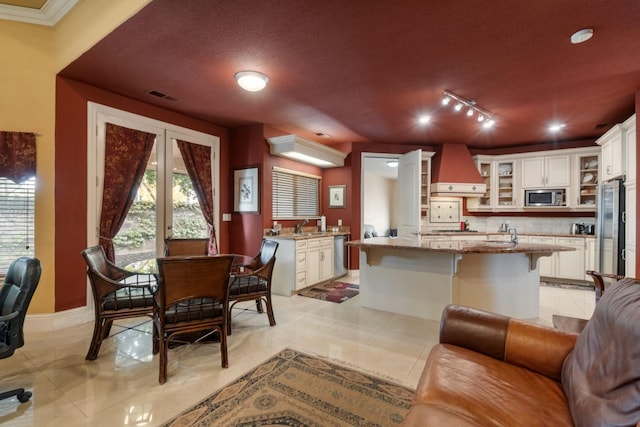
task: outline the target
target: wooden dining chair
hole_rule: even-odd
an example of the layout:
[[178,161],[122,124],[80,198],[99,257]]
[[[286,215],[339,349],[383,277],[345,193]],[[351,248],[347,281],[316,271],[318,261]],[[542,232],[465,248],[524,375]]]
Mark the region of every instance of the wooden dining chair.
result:
[[189,256],[208,255],[209,238],[169,238],[165,240],[165,256]]
[[196,332],[217,331],[219,335],[222,368],[228,368],[227,341],[229,302],[229,277],[234,255],[217,256],[171,257],[158,259],[159,281],[155,301],[153,320],[158,345],[154,345],[154,354],[160,352],[159,373],[159,383],[164,384],[167,378],[167,366],[169,345],[171,340]]
[[146,316],[152,317],[153,311],[153,294],[157,286],[154,275],[140,275],[121,269],[107,259],[104,249],[99,245],[85,249],[81,253],[88,267],[87,272],[91,285],[94,303],[95,321],[91,343],[85,359],[94,361],[97,357],[103,340],[108,337],[114,320]]
[[[279,245],[277,242],[271,240],[263,239],[260,251],[253,259],[251,263],[245,267],[245,272],[239,272],[234,274],[231,278],[231,282],[229,296],[231,303],[229,310],[229,315],[231,319],[231,311],[237,302],[248,301],[255,301],[258,313],[263,313],[262,304],[263,300],[265,303],[270,326],[276,325],[272,302],[271,289],[272,276],[276,258],[276,252]],[[229,328],[228,333],[231,334],[231,321],[229,321]]]
[[[595,294],[595,302],[598,303],[604,292],[606,287],[610,286],[614,282],[625,278],[625,276],[621,275],[597,272],[598,271],[589,270],[585,272],[594,280]],[[558,329],[578,333],[582,332],[588,321],[587,319],[578,318],[553,314],[552,319],[553,326]]]

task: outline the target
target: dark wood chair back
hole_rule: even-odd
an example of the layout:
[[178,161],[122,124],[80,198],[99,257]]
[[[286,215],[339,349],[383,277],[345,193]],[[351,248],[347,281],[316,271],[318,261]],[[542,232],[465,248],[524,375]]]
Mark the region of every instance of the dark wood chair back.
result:
[[104,250],[100,245],[84,249],[81,253],[88,267],[87,272],[90,281],[94,303],[95,324],[91,343],[85,360],[96,360],[103,340],[108,337],[114,320],[144,316],[153,316],[153,294],[157,285],[155,278],[149,275],[138,275],[117,267],[107,259]]
[[[230,293],[230,299],[231,303],[230,310],[239,302],[248,301],[255,301],[257,312],[263,313],[262,304],[264,300],[270,325],[274,327],[276,323],[274,313],[271,294],[272,276],[276,260],[276,252],[279,245],[277,242],[264,239],[261,245],[260,253],[255,256],[252,263],[248,266],[246,272],[234,275],[231,280]],[[229,322],[229,328],[228,333],[231,334],[231,322]]]
[[185,238],[183,239],[171,238],[169,239],[165,239],[165,256],[191,256],[208,255],[209,238]]
[[158,345],[153,348],[160,352],[159,382],[163,384],[167,377],[167,361],[169,345],[172,339],[198,332],[218,332],[220,339],[221,363],[223,368],[228,367],[227,343],[226,336],[229,306],[229,277],[233,259],[231,254],[221,256],[205,256],[171,257],[158,259],[159,279],[158,290],[155,297],[154,326],[157,332]]

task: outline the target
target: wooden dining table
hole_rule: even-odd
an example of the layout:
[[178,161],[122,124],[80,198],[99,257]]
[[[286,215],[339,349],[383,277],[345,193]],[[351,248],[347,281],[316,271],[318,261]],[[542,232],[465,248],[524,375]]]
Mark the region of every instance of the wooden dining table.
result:
[[[183,258],[186,256],[177,256],[175,257],[157,257],[144,259],[130,263],[121,268],[135,274],[159,276],[157,259],[161,258]],[[169,348],[174,348],[184,344],[198,342],[219,342],[219,337],[216,331],[201,333],[190,333],[185,335],[181,335],[179,339],[173,341],[169,344]],[[233,255],[231,271],[231,275],[241,272],[244,272],[244,268],[253,261],[253,257],[245,255],[233,254],[220,254],[213,257],[218,256]]]
[[[123,269],[136,274],[158,275],[158,266],[157,262],[158,258],[173,258],[171,257],[156,257],[152,258],[148,258],[132,262],[122,267]],[[234,257],[232,263],[231,272],[232,276],[234,273],[243,272],[244,268],[250,264],[253,260],[252,256],[236,254],[221,254],[213,256],[226,256],[231,255]]]

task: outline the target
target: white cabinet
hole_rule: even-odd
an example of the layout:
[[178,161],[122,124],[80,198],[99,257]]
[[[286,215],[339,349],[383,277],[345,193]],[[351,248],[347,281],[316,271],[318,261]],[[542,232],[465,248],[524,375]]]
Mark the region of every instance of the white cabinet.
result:
[[585,276],[585,238],[569,238],[555,237],[555,245],[571,247],[577,249],[574,251],[569,251],[557,252],[556,269],[555,277],[567,279],[584,280]]
[[[545,257],[540,257],[538,261],[539,271],[540,276],[551,277],[555,277],[556,252],[551,255],[553,256]],[[545,236],[528,236],[529,244],[544,244],[553,245],[555,237]]]
[[636,227],[637,216],[635,213],[637,184],[636,157],[636,116],[635,114],[624,122],[622,126],[623,139],[626,150],[626,165],[625,200],[627,213],[625,227],[625,275],[632,277],[636,277]]
[[468,198],[468,209],[474,211],[490,210],[497,211],[502,211],[514,209],[518,207],[516,197],[517,190],[516,185],[517,161],[511,158],[501,159],[495,159],[494,157],[476,156],[474,159],[484,183],[486,187],[486,191],[479,198]]
[[269,237],[268,239],[279,243],[277,257],[272,277],[272,293],[280,295],[289,296],[301,289],[325,281],[333,279],[334,273],[334,237],[326,237],[295,240],[289,238]]
[[617,124],[595,142],[601,146],[601,172],[602,182],[620,177],[625,175],[623,154],[625,153],[623,133],[623,125]]
[[541,188],[545,187],[552,188],[561,188],[570,186],[570,159],[568,155],[554,156],[525,158],[521,160],[522,174],[522,188]]
[[307,287],[323,281],[330,280],[333,276],[333,248],[334,240],[331,236],[330,238],[318,238],[308,239],[307,244]]
[[596,202],[599,174],[599,167],[600,163],[598,150],[597,151],[574,155],[574,161],[573,165],[574,173],[574,183],[568,202],[569,206],[582,210],[595,211],[596,207]]
[[294,289],[297,290],[301,289],[307,286],[307,241],[301,241],[296,241],[295,248],[295,280]]
[[[570,251],[554,252],[550,257],[540,257],[539,262],[540,276],[555,278],[578,280],[588,280],[585,276],[585,266],[587,262],[586,253],[586,238],[581,237],[577,238],[567,237],[539,236],[528,235],[528,241],[532,244],[544,244],[571,247],[576,251]],[[594,246],[592,259],[595,264],[595,238],[590,238]]]
[[436,153],[430,152],[424,152],[424,150],[421,154],[422,159],[421,162],[421,181],[420,185],[421,193],[421,218],[426,217],[428,212],[431,188],[430,189],[431,179],[431,157]]

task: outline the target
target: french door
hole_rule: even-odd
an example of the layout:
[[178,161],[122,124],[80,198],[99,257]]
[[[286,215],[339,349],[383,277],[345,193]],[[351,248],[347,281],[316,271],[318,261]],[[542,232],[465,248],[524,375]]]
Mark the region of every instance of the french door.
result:
[[113,240],[117,265],[123,265],[141,259],[163,255],[165,238],[208,237],[210,226],[205,219],[177,142],[210,147],[211,180],[213,184],[214,216],[214,228],[219,229],[219,138],[108,107],[90,103],[89,114],[89,129],[95,129],[89,139],[88,234],[89,246],[97,244],[104,178],[105,131],[106,123],[155,134],[155,142],[146,166],[146,170],[133,203],[121,228]]

